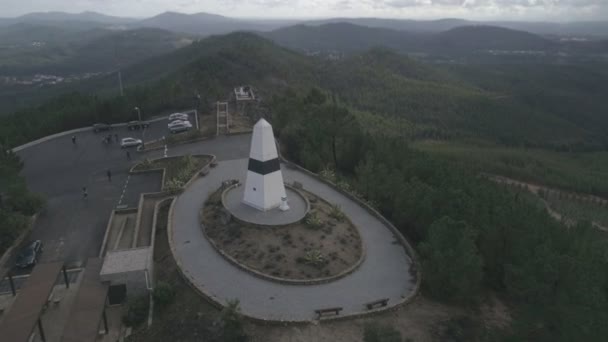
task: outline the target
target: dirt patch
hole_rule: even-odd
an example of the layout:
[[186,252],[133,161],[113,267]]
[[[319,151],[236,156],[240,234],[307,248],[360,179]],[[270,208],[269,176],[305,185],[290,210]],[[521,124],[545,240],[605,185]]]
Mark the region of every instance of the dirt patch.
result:
[[284,326],[262,326],[258,325],[250,326],[248,330],[251,337],[251,342],[307,342],[311,341],[320,342],[362,342],[364,330],[367,325],[375,323],[390,326],[399,331],[404,341],[414,341],[418,342],[437,341],[437,338],[433,331],[444,322],[460,315],[465,311],[458,308],[448,306],[431,301],[422,296],[419,296],[409,304],[395,311],[381,313],[370,317],[334,322],[323,322],[319,324]]
[[229,128],[229,132],[231,133],[252,132],[252,126],[251,120],[248,116],[240,114],[231,114],[230,117]]
[[308,192],[302,191],[303,195],[309,200],[311,205],[310,212],[303,221],[281,226],[261,226],[243,223],[230,218],[221,203],[221,188],[210,196],[201,213],[202,223],[207,235],[220,250],[246,266],[267,275],[292,280],[308,280],[336,276],[356,265],[363,256],[361,239],[357,230],[338,208]]

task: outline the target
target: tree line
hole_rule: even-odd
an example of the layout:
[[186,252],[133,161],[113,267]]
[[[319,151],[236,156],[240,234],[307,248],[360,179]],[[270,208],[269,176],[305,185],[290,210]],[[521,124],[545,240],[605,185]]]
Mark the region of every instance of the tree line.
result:
[[28,191],[25,182],[24,178],[19,175],[23,165],[17,156],[11,151],[0,143],[0,247],[0,256],[12,245],[14,241],[28,225],[30,217],[43,207],[44,201],[41,197]]

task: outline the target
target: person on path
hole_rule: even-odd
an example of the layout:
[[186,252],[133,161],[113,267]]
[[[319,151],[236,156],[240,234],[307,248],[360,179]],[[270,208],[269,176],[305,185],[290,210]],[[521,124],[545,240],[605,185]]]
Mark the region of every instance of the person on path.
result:
[[88,192],[86,187],[82,187],[82,191],[83,199],[87,199],[88,197]]
[[119,141],[118,136],[118,134],[114,134],[115,142],[118,142]]
[[130,152],[128,151],[126,151],[126,155],[128,160],[131,160]]
[[107,173],[108,181],[111,182],[112,180],[112,174],[110,169],[108,169],[106,175]]
[[74,145],[76,144],[76,137],[73,135],[72,134],[71,140]]

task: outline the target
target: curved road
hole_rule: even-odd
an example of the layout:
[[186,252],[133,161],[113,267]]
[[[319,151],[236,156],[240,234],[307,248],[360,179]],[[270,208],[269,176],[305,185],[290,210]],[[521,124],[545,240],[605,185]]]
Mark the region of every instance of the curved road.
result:
[[203,235],[199,221],[199,212],[210,193],[218,189],[224,179],[244,179],[247,168],[247,159],[222,161],[206,176],[197,180],[175,200],[172,219],[171,243],[177,259],[184,273],[197,288],[222,303],[235,298],[239,299],[242,313],[251,317],[274,320],[308,321],[314,318],[314,310],[332,307],[343,307],[342,315],[352,314],[364,311],[364,303],[389,297],[389,307],[408,295],[414,287],[415,280],[410,276],[411,261],[390,230],[377,219],[350,199],[323,183],[299,171],[283,168],[285,182],[299,181],[308,190],[321,196],[332,203],[338,204],[359,230],[366,249],[366,257],[361,266],[350,275],[330,283],[304,286],[279,284],[258,278],[232,265],[213,248]]

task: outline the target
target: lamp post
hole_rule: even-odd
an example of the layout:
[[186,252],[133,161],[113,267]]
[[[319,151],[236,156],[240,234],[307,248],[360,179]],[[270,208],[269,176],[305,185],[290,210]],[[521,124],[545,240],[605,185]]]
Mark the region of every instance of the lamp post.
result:
[[144,139],[145,129],[144,129],[141,116],[141,112],[139,107],[135,107],[134,110],[136,110],[138,114],[138,120],[140,125],[142,125],[141,127],[142,131],[142,143],[141,147],[144,148],[145,146]]
[[198,113],[200,110],[201,97],[200,94],[198,94],[196,95],[197,103],[195,111],[195,117],[196,125],[197,129],[200,129],[199,124],[199,117]]

